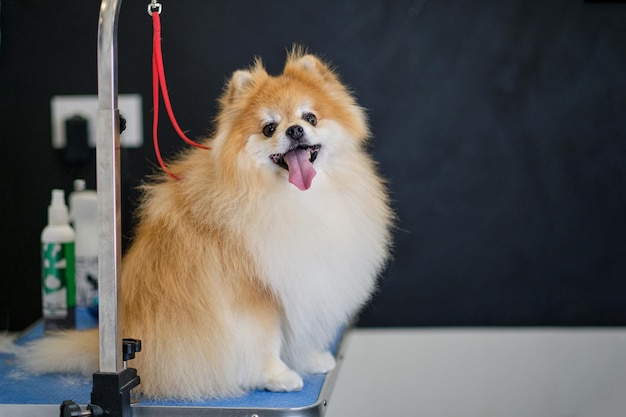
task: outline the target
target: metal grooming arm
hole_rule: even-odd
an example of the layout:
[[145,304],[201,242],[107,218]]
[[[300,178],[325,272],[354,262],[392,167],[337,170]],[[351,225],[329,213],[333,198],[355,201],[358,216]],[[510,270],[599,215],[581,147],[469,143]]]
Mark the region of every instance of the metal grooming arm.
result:
[[117,79],[117,25],[121,0],[102,0],[99,19],[97,51],[98,69],[98,108],[96,130],[96,151],[98,206],[98,271],[99,285],[98,289],[99,301],[99,371],[93,374],[93,382],[90,403],[85,411],[81,410],[79,405],[70,400],[64,401],[59,409],[61,417],[89,416],[130,417],[132,413],[130,402],[130,391],[140,383],[136,369],[126,367],[126,361],[134,358],[136,352],[141,351],[141,341],[132,339],[122,339],[118,325],[122,317],[120,305],[118,279],[121,274],[121,210],[120,157],[120,119],[117,104],[118,100]]
[[100,360],[100,372],[119,373],[123,368],[120,353],[121,341],[118,326],[122,314],[118,304],[118,279],[121,269],[121,223],[119,146],[119,112],[117,108],[117,24],[121,0],[102,0],[101,5],[98,35],[98,107],[96,131],[98,210],[99,227],[98,234],[99,247],[98,256],[99,298]]
[[130,391],[140,383],[135,369],[126,367],[126,360],[133,358],[135,352],[141,349],[140,342],[133,340],[122,340],[119,324],[122,318],[122,310],[119,304],[119,278],[121,274],[121,220],[120,147],[120,126],[119,111],[117,107],[118,97],[117,72],[117,27],[121,0],[102,0],[99,21],[97,53],[98,65],[98,107],[96,131],[96,151],[99,229],[98,234],[99,247],[98,252],[99,302],[99,371],[93,375],[93,386],[91,394],[91,410],[102,410],[105,415],[113,417],[129,417],[132,413],[130,405]]

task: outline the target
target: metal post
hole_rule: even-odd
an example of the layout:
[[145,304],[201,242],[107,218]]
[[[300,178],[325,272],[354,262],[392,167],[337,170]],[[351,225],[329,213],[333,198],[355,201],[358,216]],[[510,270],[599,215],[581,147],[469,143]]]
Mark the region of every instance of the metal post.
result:
[[122,350],[122,338],[118,325],[122,318],[119,303],[118,279],[121,271],[121,206],[119,142],[120,133],[119,112],[117,108],[117,24],[121,0],[102,0],[99,21],[97,47],[98,69],[98,108],[96,130],[96,151],[98,206],[98,222],[99,334],[100,340],[99,353],[100,359],[99,372],[94,373],[90,404],[85,411],[71,400],[64,401],[60,407],[61,415],[84,416],[132,417],[130,391],[141,383],[136,369],[126,367],[125,362],[133,358],[136,352],[141,351],[141,341],[132,339],[125,339]]
[[98,252],[100,359],[100,372],[119,373],[123,370],[123,360],[121,351],[122,339],[118,326],[121,319],[121,309],[118,302],[118,285],[121,269],[121,225],[119,137],[119,112],[117,108],[118,89],[117,82],[117,25],[121,0],[102,0],[99,19],[98,42],[98,108],[96,134],[98,210],[99,228],[98,235],[99,247]]

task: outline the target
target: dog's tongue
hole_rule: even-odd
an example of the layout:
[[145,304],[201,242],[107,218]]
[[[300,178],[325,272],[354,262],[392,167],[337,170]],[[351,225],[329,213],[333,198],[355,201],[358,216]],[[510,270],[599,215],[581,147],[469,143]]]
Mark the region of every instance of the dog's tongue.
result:
[[312,181],[316,174],[316,171],[309,159],[307,151],[304,149],[296,149],[285,154],[284,158],[289,168],[289,182],[291,183],[303,191],[310,188]]

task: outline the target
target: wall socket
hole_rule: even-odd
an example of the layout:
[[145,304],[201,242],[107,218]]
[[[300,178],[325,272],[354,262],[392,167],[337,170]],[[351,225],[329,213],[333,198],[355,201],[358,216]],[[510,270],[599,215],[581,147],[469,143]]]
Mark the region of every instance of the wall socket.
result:
[[[88,121],[88,146],[96,148],[96,125],[98,105],[98,95],[65,95],[63,96],[54,96],[51,100],[52,144],[53,149],[63,149],[66,145],[66,136],[65,121],[75,116],[81,116]],[[120,134],[120,146],[127,148],[140,148],[143,143],[143,124],[142,99],[140,94],[119,94],[118,99],[118,108],[121,116],[126,119],[126,129]]]

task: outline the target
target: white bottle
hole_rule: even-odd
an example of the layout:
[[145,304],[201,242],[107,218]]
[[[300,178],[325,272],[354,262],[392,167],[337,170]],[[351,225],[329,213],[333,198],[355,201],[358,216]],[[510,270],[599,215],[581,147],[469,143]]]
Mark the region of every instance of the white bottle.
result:
[[48,208],[48,225],[43,229],[41,237],[42,249],[42,305],[44,321],[45,332],[74,328],[76,327],[75,309],[75,257],[74,248],[75,232],[69,224],[68,208],[65,204],[65,195],[63,190],[55,189],[52,192],[52,199],[51,204]]
[[76,286],[77,306],[93,309],[98,306],[98,234],[97,211],[97,194],[95,190],[86,190],[85,181],[77,178],[74,182],[74,191],[69,195],[70,218],[76,233],[75,249],[76,261]]

